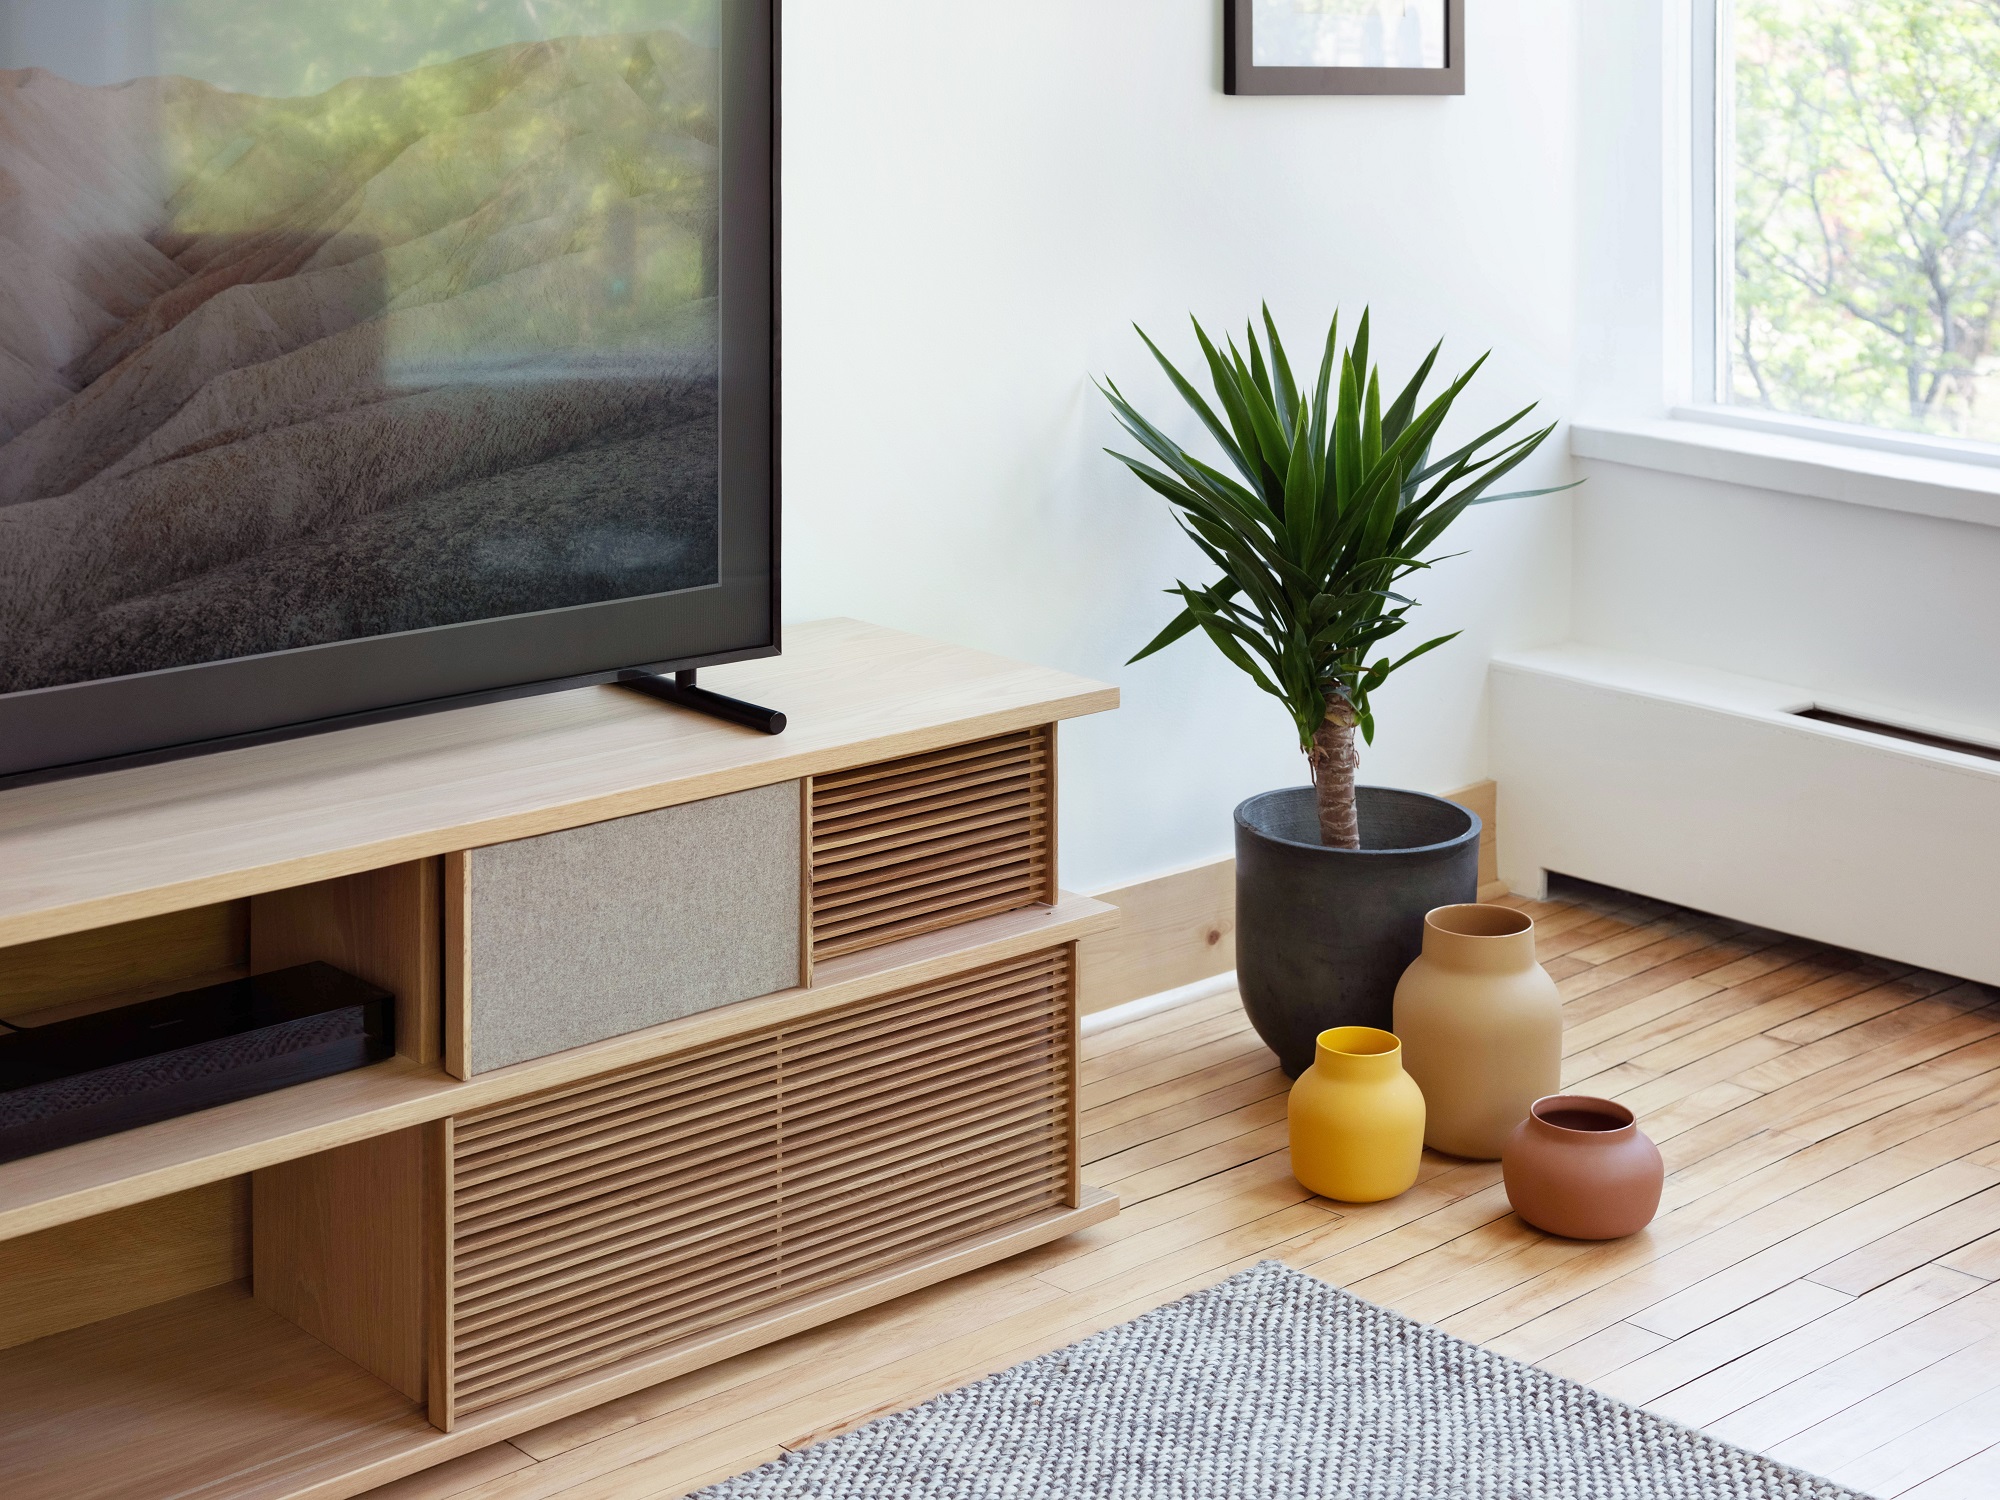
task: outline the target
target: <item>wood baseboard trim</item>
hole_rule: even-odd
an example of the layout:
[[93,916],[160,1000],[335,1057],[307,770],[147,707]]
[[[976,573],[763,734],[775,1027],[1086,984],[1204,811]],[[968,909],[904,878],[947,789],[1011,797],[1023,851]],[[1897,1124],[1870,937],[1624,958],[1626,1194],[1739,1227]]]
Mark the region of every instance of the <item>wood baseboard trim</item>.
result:
[[[1151,879],[1093,893],[1095,899],[1121,909],[1117,928],[1085,939],[1078,949],[1079,1008],[1088,1030],[1094,1017],[1120,1008],[1165,997],[1235,971],[1234,861],[1226,858],[1174,871]],[[1478,897],[1483,902],[1509,893],[1497,871],[1497,785],[1488,779],[1445,795],[1478,815],[1482,821]],[[1135,1011],[1119,1019],[1135,1019],[1146,1011]]]

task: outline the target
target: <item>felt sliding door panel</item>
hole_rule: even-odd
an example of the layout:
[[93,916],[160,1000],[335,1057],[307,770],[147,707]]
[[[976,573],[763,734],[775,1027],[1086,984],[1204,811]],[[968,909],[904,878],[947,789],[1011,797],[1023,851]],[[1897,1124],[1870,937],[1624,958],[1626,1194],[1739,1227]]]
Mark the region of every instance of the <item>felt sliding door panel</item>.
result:
[[461,961],[465,1073],[480,1073],[793,986],[800,975],[800,792],[797,782],[786,782],[519,841],[474,849],[464,857],[461,931],[453,936]]

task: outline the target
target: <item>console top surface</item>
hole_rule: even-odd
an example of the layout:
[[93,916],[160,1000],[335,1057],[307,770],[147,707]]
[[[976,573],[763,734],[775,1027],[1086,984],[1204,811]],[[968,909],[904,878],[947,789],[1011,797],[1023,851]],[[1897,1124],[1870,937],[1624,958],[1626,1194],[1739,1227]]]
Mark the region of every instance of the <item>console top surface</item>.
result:
[[588,688],[455,710],[0,792],[0,947],[471,847],[525,837],[1113,708],[1115,687],[847,619],[787,627],[783,656],[703,670],[704,686],[784,710],[790,726],[778,737],[730,725],[611,687]]

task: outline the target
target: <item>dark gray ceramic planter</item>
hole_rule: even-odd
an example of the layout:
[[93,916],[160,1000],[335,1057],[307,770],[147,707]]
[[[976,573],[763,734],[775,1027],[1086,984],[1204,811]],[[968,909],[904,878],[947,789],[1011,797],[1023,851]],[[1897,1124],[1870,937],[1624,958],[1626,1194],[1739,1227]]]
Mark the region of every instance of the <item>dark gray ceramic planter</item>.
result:
[[1315,793],[1307,787],[1267,792],[1246,800],[1235,810],[1238,981],[1245,1009],[1258,1033],[1294,1079],[1313,1063],[1317,1034],[1334,1026],[1361,1025],[1391,1030],[1393,994],[1399,977],[1421,951],[1424,916],[1435,907],[1477,900],[1480,819],[1459,805],[1425,794],[1375,787],[1357,789],[1361,850],[1330,849],[1319,842]]

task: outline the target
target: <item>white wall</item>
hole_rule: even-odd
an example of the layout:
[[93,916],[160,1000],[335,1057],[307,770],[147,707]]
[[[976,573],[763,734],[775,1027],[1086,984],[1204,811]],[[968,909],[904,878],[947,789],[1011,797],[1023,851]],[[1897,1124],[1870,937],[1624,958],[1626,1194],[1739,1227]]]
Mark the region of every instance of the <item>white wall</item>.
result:
[[[1195,434],[1128,327],[1137,320],[1177,355],[1192,351],[1184,316],[1236,323],[1267,298],[1298,352],[1316,346],[1331,307],[1375,306],[1377,350],[1402,372],[1441,334],[1453,368],[1490,346],[1495,355],[1466,401],[1460,431],[1533,400],[1565,415],[1575,393],[1577,210],[1575,0],[1472,5],[1465,98],[1229,99],[1220,93],[1218,0],[1024,0],[982,6],[853,0],[789,7],[785,52],[785,612],[790,619],[849,614],[1117,681],[1124,708],[1064,730],[1063,880],[1076,889],[1111,884],[1230,852],[1229,808],[1250,792],[1305,780],[1288,718],[1197,640],[1129,669],[1121,664],[1169,615],[1160,587],[1203,566],[1159,503],[1100,451],[1117,433],[1088,377],[1106,373],[1185,441]],[[1568,628],[1568,500],[1557,498],[1475,509],[1448,543],[1471,552],[1419,580],[1425,600],[1405,638],[1463,628],[1467,637],[1413,667],[1379,698],[1382,736],[1363,761],[1366,779],[1441,791],[1485,775],[1485,668],[1492,651],[1563,638]],[[1522,474],[1524,487],[1567,478],[1560,432]]]
[[1576,519],[1574,637],[1580,641],[1788,683],[1915,721],[2000,733],[2000,529],[1756,489],[1586,460]]

